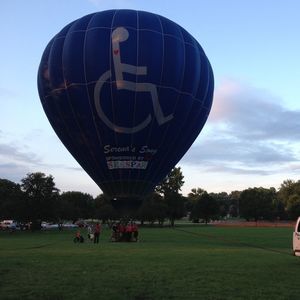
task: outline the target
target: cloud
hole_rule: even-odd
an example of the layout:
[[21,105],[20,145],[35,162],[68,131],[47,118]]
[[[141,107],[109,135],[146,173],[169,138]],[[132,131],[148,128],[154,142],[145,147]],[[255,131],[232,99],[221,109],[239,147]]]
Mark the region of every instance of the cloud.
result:
[[299,163],[300,159],[298,151],[300,143],[300,111],[287,109],[281,103],[280,99],[264,90],[258,89],[233,80],[224,80],[215,91],[213,107],[207,123],[197,142],[193,145],[181,162],[187,165],[197,165],[211,172],[221,172],[239,174],[249,174],[268,175],[271,173],[278,173],[283,170],[287,171],[288,169],[299,170]]
[[21,179],[25,177],[26,174],[30,172],[30,169],[26,166],[23,165],[19,163],[0,163],[0,174],[1,174],[0,178],[5,179],[7,179],[17,183],[21,181]]
[[208,172],[219,173],[221,172],[232,173],[240,175],[270,175],[271,173],[270,171],[258,169],[246,169],[242,167],[238,167],[222,166],[213,165],[205,168],[205,171]]
[[14,91],[6,88],[0,87],[0,94],[2,99],[9,98],[13,98],[17,96],[17,93]]
[[209,120],[211,124],[217,124],[219,123],[226,124],[227,133],[233,135],[238,138],[245,139],[265,140],[268,139],[288,141],[300,141],[300,111],[293,111],[286,108],[281,104],[281,100],[273,95],[264,90],[259,89],[234,81],[226,80],[216,89],[213,106]]
[[[5,141],[0,143],[0,177],[14,181],[20,181],[20,179],[25,177],[27,173],[35,172],[40,171],[38,172],[50,173],[56,170],[61,170],[81,172],[84,170],[78,166],[69,166],[65,164],[59,163],[53,163],[45,161],[36,154],[29,150],[27,150],[31,148],[23,142],[17,141],[11,142]],[[39,130],[34,130],[26,135],[29,141],[31,136],[33,136],[39,133]],[[0,131],[0,136],[4,141],[7,135],[2,131]]]
[[29,152],[23,152],[18,149],[18,146],[14,146],[10,144],[6,144],[2,143],[1,145],[0,143],[0,158],[2,158],[6,160],[10,160],[22,162],[27,163],[31,163],[36,164],[40,162],[40,160],[36,154]]
[[[205,139],[191,147],[186,158],[183,159],[187,162],[198,163],[206,161],[226,161],[228,162],[237,161],[247,165],[256,165],[261,163],[265,164],[280,163],[298,161],[298,159],[291,149],[286,145],[279,145],[275,143],[265,143],[261,141],[256,141],[256,142],[239,139],[230,138],[230,136],[226,136],[222,138],[212,136]],[[219,132],[215,132],[215,134],[223,134],[220,130]]]

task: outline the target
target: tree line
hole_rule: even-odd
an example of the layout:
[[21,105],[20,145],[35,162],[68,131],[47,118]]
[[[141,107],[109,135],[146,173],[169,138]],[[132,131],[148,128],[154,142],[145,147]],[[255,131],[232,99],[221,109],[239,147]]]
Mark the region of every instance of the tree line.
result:
[[[255,187],[240,191],[210,193],[201,188],[195,188],[186,196],[181,195],[181,189],[184,183],[184,177],[180,167],[175,167],[162,182],[158,185],[153,193],[145,197],[140,207],[132,217],[140,221],[152,223],[157,222],[162,225],[167,219],[173,227],[175,219],[186,217],[193,222],[207,222],[228,217],[240,217],[249,220],[280,220],[295,219],[300,215],[300,181],[286,180],[282,183],[278,191],[274,188]],[[104,222],[117,219],[121,217],[111,204],[111,200],[102,193],[95,198],[90,194],[74,191],[60,192],[56,186],[52,175],[46,175],[40,172],[28,174],[22,179],[20,185],[6,179],[0,179],[0,219],[13,219],[23,222],[29,222],[37,223],[42,221],[59,222],[63,220],[70,220],[74,222],[80,219],[99,219]]]

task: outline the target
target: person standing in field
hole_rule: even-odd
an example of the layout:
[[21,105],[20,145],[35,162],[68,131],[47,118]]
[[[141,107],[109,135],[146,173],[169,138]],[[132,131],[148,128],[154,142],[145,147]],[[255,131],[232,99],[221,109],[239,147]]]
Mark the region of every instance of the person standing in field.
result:
[[87,228],[88,235],[87,233],[87,235],[89,240],[92,241],[94,240],[93,230],[91,224],[89,224]]
[[94,243],[99,243],[99,239],[101,230],[101,226],[99,222],[97,222],[94,229]]
[[133,239],[136,243],[138,239],[138,227],[136,223],[134,221],[132,225]]

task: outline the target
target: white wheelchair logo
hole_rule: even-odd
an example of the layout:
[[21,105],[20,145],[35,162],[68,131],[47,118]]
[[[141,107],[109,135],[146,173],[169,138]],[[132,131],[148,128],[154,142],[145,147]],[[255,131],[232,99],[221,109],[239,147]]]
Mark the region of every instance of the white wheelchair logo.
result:
[[[173,118],[173,114],[169,114],[168,116],[164,116],[158,99],[157,86],[151,83],[139,83],[123,80],[123,73],[127,73],[137,75],[147,75],[147,66],[135,66],[127,64],[121,62],[120,43],[125,41],[128,39],[129,35],[128,31],[123,27],[117,27],[112,33],[111,40],[112,38],[112,51],[116,80],[116,86],[118,90],[127,90],[135,92],[149,92],[151,95],[154,114],[159,126],[169,121]],[[107,80],[112,77],[112,71],[108,70],[100,76],[95,86],[94,93],[94,97],[95,105],[98,115],[107,126],[116,132],[129,134],[138,132],[148,126],[152,119],[151,113],[139,124],[133,127],[122,127],[115,124],[106,116],[101,106],[100,96],[102,87]]]

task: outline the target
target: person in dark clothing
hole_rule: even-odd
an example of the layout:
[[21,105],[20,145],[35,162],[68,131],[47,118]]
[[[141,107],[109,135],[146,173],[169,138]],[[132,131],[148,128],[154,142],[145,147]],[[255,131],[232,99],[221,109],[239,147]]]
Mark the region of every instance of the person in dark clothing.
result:
[[136,223],[133,223],[132,225],[133,239],[136,243],[138,240],[138,227]]
[[112,230],[111,241],[114,242],[120,241],[119,240],[119,228],[117,224],[115,222],[112,226]]
[[101,231],[101,227],[100,223],[96,223],[94,230],[94,243],[99,243],[99,239]]
[[83,243],[84,241],[84,239],[80,232],[81,231],[77,231],[75,237],[73,241],[75,242],[73,243]]

